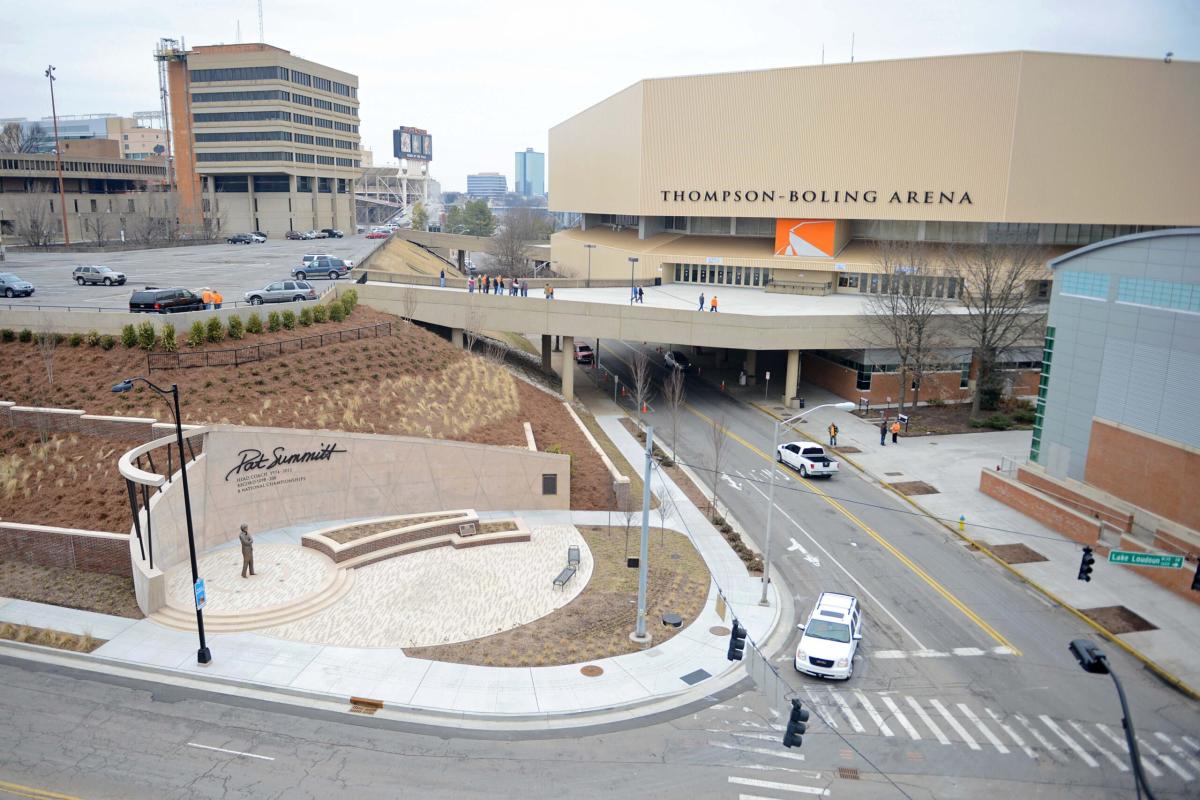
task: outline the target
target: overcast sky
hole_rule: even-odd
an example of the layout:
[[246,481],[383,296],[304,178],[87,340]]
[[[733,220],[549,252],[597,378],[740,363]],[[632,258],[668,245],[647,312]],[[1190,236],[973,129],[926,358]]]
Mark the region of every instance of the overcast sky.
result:
[[[306,58],[359,75],[363,146],[374,150],[377,164],[391,159],[391,129],[403,124],[428,129],[434,140],[433,174],[447,190],[464,189],[467,172],[499,171],[513,180],[514,152],[529,146],[544,152],[550,127],[642,78],[812,64],[827,62],[849,61],[851,34],[855,35],[855,61],[1019,49],[1078,52],[1160,58],[1170,49],[1181,59],[1200,59],[1200,0],[794,0],[780,3],[763,0],[653,0],[594,2],[559,0],[383,2],[379,0],[263,0],[266,41]],[[42,117],[51,113],[44,69],[51,62],[57,67],[56,91],[59,114],[128,113],[159,108],[157,76],[151,53],[159,36],[184,37],[188,45],[235,43],[240,20],[242,41],[258,40],[256,0],[107,0],[56,0],[51,6],[0,0],[0,117]]]

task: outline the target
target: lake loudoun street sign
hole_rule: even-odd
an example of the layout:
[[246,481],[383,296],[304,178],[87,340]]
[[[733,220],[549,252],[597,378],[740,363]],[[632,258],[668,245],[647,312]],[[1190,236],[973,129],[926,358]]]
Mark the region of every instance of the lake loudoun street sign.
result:
[[1184,556],[1114,550],[1109,553],[1108,559],[1109,563],[1149,567],[1155,567],[1179,569],[1184,567]]

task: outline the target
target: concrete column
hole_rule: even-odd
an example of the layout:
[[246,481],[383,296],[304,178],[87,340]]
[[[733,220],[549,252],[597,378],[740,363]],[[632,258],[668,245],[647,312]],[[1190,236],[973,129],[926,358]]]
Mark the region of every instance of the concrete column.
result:
[[792,408],[795,401],[800,370],[799,350],[789,350],[787,357],[786,375],[783,389],[782,400],[784,407]]
[[562,392],[566,401],[571,402],[574,398],[573,392],[574,372],[574,336],[562,336],[563,354],[561,359],[562,367]]
[[542,367],[543,372],[548,375],[552,374],[551,357],[552,336],[545,334],[541,336],[541,345]]
[[256,196],[254,190],[254,184],[253,175],[246,175],[249,209],[248,229],[253,230],[259,230],[258,221],[258,212],[255,206],[256,202]]
[[461,328],[451,328],[451,343],[456,347],[460,349],[464,348],[464,330]]
[[747,376],[747,381],[748,385],[756,385],[757,361],[757,350],[747,350],[744,366]]

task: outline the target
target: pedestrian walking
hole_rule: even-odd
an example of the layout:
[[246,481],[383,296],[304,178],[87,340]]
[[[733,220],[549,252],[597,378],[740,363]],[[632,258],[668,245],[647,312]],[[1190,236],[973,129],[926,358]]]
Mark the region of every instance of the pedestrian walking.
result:
[[467,286],[469,294],[473,294],[475,290],[475,277],[469,277]]
[[886,446],[886,438],[888,430],[887,421],[886,423],[886,417],[880,424],[879,428],[880,432],[880,442],[881,446]]
[[644,288],[640,287],[638,289],[638,302],[644,305]]
[[439,284],[440,288],[445,288],[445,272],[443,268],[439,274]]
[[221,309],[223,301],[223,297],[218,290],[213,290],[213,304],[215,309]]
[[705,306],[705,297],[702,291],[699,296],[699,300],[698,311],[703,311]]
[[718,313],[718,299],[716,295],[711,298],[710,305],[710,313]]
[[253,539],[249,533],[247,524],[243,523],[240,527],[239,539],[241,544],[241,552],[243,560],[243,565],[241,574],[242,578],[247,578],[247,570],[251,576],[255,576],[253,554]]
[[544,295],[547,300],[551,300],[551,288],[549,284],[545,284],[544,289]]
[[213,302],[211,289],[207,287],[202,289],[201,296],[202,301],[205,310],[211,310],[213,306]]
[[555,289],[553,285],[549,286],[549,292],[550,298],[551,300],[555,299]]
[[521,280],[520,289],[520,297],[528,297],[528,280]]
[[829,443],[831,447],[837,446],[837,436],[839,431],[838,427],[835,423],[831,423],[828,428],[829,439]]
[[901,430],[901,426],[898,420],[893,423],[891,427],[892,441],[893,444],[898,444],[898,436]]

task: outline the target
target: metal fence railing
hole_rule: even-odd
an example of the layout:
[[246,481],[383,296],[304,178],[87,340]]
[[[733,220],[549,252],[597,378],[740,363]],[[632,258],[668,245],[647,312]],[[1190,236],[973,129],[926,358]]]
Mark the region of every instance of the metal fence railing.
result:
[[365,338],[376,338],[391,334],[392,322],[383,322],[372,325],[274,341],[235,348],[186,352],[160,352],[147,354],[147,371],[222,366],[237,366],[287,354],[347,341],[355,341]]

